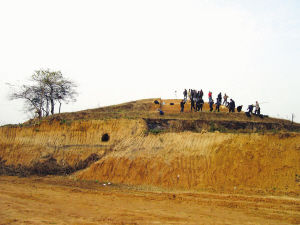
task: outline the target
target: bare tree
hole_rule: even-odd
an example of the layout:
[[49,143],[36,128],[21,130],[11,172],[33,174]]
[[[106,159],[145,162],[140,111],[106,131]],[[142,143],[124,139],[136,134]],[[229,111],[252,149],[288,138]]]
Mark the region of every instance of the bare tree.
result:
[[31,78],[32,85],[23,85],[14,90],[10,96],[11,100],[17,99],[21,99],[25,100],[25,104],[28,109],[37,113],[39,118],[43,116],[48,116],[51,112],[52,116],[54,113],[56,101],[59,103],[59,114],[61,110],[62,101],[67,103],[71,101],[76,101],[76,97],[77,93],[75,90],[76,84],[72,81],[63,77],[61,71],[51,71],[48,69],[46,70],[41,70],[35,71]]
[[59,103],[59,113],[61,112],[61,108],[62,102],[66,102],[67,104],[71,101],[76,101],[76,97],[77,93],[74,88],[76,86],[73,81],[66,79],[64,79],[57,83],[57,86],[54,93],[54,99],[58,101]]
[[18,88],[19,89],[15,91],[9,96],[10,100],[21,99],[25,100],[25,105],[27,110],[31,111],[35,111],[38,115],[39,119],[40,117],[41,119],[42,115],[43,97],[41,93],[41,91],[38,87],[27,85],[22,85],[22,86]]

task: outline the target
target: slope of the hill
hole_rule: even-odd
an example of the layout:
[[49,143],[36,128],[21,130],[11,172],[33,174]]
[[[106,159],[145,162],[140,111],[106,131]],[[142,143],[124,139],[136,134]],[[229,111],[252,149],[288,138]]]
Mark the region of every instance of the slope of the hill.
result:
[[[113,148],[113,143],[117,143],[123,140],[128,134],[132,135],[136,132],[141,133],[142,127],[139,120],[114,119],[110,120],[76,121],[72,123],[61,123],[57,121],[47,122],[43,122],[39,125],[22,127],[2,127],[0,130],[0,174],[18,175],[37,174],[64,174],[73,172],[76,170],[84,168],[102,157]],[[102,136],[106,134],[114,134],[109,136],[109,141],[106,142],[102,140]]]
[[[150,99],[102,108],[52,116],[42,121],[32,120],[24,124],[13,126],[0,127],[0,174],[16,175],[23,176],[34,174],[44,175],[49,174],[68,174],[81,170],[75,174],[79,179],[106,181],[125,184],[159,186],[167,188],[176,188],[188,190],[211,190],[241,193],[246,192],[299,195],[300,169],[300,143],[299,124],[292,124],[288,121],[271,118],[248,117],[243,113],[227,113],[224,108],[220,113],[207,111],[207,104],[204,108],[204,112],[190,112],[188,104],[184,113],[179,112],[179,100],[160,100],[161,104],[153,104],[154,99]],[[159,116],[158,107],[164,111],[165,115]]]
[[87,169],[77,174],[80,179],[106,181],[138,185],[160,186],[168,188],[178,188],[186,190],[213,190],[240,193],[246,192],[265,193],[271,193],[300,194],[300,135],[296,134],[287,136],[268,134],[264,135],[256,134],[240,134],[198,133],[185,132],[181,133],[169,133],[128,138],[127,140],[116,145],[113,152],[100,160]]
[[[143,119],[147,118],[152,119],[165,119],[188,120],[222,121],[256,123],[262,123],[275,124],[292,129],[293,126],[290,121],[274,118],[265,117],[263,118],[256,116],[247,117],[243,112],[239,113],[228,113],[228,109],[224,106],[220,106],[220,112],[209,112],[209,107],[207,103],[204,103],[203,112],[191,112],[190,107],[190,103],[185,104],[185,108],[184,113],[180,113],[180,100],[177,99],[147,99],[145,100],[140,100],[117,105],[80,111],[76,112],[56,114],[47,118],[46,120],[56,120],[66,122],[78,120],[90,120],[117,119],[121,118],[130,119]],[[38,124],[37,120],[31,120],[24,124],[27,125]],[[159,116],[158,109],[160,109],[166,113],[162,116]],[[154,100],[156,100],[161,104],[154,104]],[[300,126],[299,124],[294,124],[299,130]]]

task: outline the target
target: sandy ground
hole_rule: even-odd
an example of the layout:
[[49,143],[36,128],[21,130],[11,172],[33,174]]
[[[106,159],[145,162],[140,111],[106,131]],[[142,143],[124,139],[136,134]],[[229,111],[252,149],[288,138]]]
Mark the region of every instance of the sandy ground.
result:
[[149,190],[149,189],[115,185],[105,185],[94,182],[75,181],[67,177],[42,177],[21,178],[0,176],[0,224],[248,224],[279,225],[288,224],[300,224],[300,199],[288,197],[235,195],[207,193],[202,193],[169,192],[161,190]]

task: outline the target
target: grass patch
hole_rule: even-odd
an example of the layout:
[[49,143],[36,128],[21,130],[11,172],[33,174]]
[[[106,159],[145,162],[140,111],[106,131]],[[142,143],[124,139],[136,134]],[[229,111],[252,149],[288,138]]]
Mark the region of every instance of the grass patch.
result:
[[274,127],[271,131],[271,133],[276,134],[279,132],[278,129],[274,129]]
[[146,134],[150,134],[148,133],[156,135],[160,133],[164,132],[164,130],[155,128],[156,129],[150,129],[146,131]]
[[60,122],[60,125],[66,124],[67,126],[71,126],[72,122],[71,120],[62,119]]

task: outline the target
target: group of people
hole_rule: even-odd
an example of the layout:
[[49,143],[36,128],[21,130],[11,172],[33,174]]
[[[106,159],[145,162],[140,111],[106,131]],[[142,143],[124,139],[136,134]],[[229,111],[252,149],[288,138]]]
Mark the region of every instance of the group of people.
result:
[[[203,109],[204,102],[203,97],[204,94],[202,89],[199,91],[191,89],[187,90],[186,88],[183,93],[184,98],[183,99],[180,104],[181,108],[181,112],[184,112],[184,108],[185,104],[188,100],[189,99],[191,103],[191,111],[202,111]],[[236,108],[235,102],[232,98],[228,101],[229,96],[225,93],[223,97],[221,92],[217,95],[216,102],[214,102],[211,91],[209,91],[208,96],[208,100],[210,111],[210,112],[214,111],[213,106],[215,103],[215,111],[218,112],[220,111],[220,106],[223,105],[228,108],[229,112],[235,112],[235,108],[238,112],[241,112],[243,105],[241,105]],[[255,110],[255,114],[260,115],[260,108],[258,103],[256,100]],[[249,105],[248,110],[249,115],[253,114],[253,111],[254,105]],[[223,98],[223,103],[222,101]]]
[[248,116],[251,116],[253,113],[254,106],[255,108],[254,115],[261,115],[260,112],[260,106],[258,102],[257,100],[255,105],[252,105],[254,104],[249,105],[247,110],[249,111],[245,114]]
[[188,97],[191,103],[191,112],[192,110],[197,111],[202,111],[204,103],[203,97],[203,93],[202,89],[199,91],[189,89],[189,91],[188,91],[185,89],[183,93],[184,97],[184,98],[181,103],[181,112],[185,111],[184,110],[184,106],[187,101],[187,99]]

